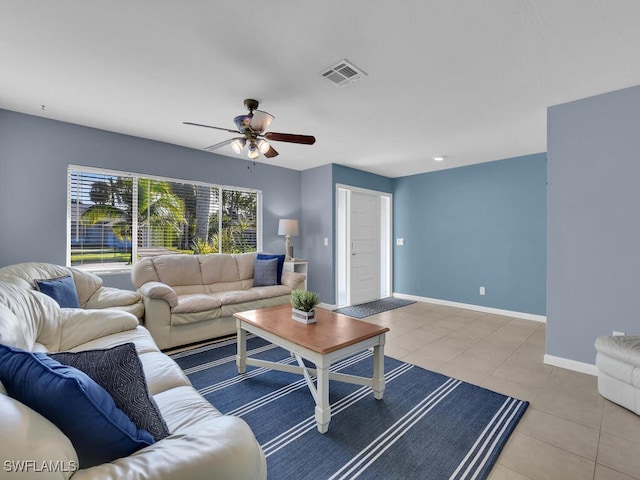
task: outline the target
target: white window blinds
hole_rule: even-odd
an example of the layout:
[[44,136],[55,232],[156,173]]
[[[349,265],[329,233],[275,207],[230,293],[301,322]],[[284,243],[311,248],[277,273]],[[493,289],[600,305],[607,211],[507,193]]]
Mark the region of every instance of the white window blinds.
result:
[[261,248],[261,195],[258,191],[194,182],[82,167],[70,166],[68,173],[68,265],[103,271],[123,269],[141,257],[174,253],[238,253],[256,251]]

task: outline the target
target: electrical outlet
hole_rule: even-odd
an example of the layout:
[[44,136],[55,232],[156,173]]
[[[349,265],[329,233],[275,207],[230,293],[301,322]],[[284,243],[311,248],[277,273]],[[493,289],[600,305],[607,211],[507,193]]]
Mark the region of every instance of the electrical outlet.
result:
[[396,241],[396,245],[399,246],[404,246],[404,238],[397,238]]
[[625,334],[624,332],[618,331],[613,331],[612,334],[614,336],[624,336]]
[[328,246],[329,242],[328,240],[329,240],[326,236],[324,239],[324,246]]
[[486,295],[486,290],[484,286],[480,286],[482,287],[479,287],[479,294],[482,296]]

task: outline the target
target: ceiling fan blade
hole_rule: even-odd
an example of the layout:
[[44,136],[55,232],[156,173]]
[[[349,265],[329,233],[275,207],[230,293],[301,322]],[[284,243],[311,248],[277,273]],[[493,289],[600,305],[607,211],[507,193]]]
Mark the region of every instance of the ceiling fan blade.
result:
[[208,147],[204,148],[204,150],[211,152],[220,148],[227,145],[230,145],[233,140],[235,140],[234,138],[215,144]]
[[271,123],[275,117],[267,112],[256,110],[254,110],[250,125],[251,129],[255,132],[262,133]]
[[232,133],[242,133],[238,131],[225,128],[196,123],[188,122],[182,122],[183,124],[188,125],[196,126],[214,129],[220,130]]
[[265,157],[268,158],[272,158],[278,155],[279,153],[271,146],[269,146],[269,148],[264,154]]
[[314,136],[293,134],[281,133],[273,132],[269,132],[265,134],[264,133],[264,137],[269,140],[309,145],[313,145],[316,140]]

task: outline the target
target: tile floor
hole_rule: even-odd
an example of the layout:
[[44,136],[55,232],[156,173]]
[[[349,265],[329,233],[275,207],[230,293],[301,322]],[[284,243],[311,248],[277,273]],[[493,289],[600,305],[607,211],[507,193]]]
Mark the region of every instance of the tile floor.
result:
[[555,479],[640,480],[640,417],[621,407],[604,399],[598,394],[596,377],[544,364],[545,342],[545,324],[537,322],[425,303],[418,303],[363,319],[388,326],[392,330],[387,334],[386,355],[530,402],[529,407],[500,456],[490,476],[490,480]]

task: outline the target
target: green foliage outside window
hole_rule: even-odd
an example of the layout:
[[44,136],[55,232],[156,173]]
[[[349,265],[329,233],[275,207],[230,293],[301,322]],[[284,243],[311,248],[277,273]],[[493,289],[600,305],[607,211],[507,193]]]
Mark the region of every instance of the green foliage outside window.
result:
[[131,264],[134,260],[132,256],[134,236],[137,247],[138,257],[170,253],[238,253],[256,251],[258,247],[258,193],[230,189],[212,185],[146,178],[133,175],[128,176],[90,171],[79,171],[70,171],[71,245],[71,265],[104,264]]

